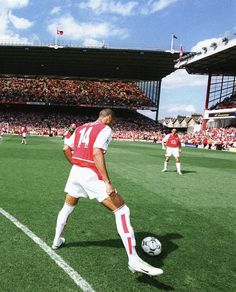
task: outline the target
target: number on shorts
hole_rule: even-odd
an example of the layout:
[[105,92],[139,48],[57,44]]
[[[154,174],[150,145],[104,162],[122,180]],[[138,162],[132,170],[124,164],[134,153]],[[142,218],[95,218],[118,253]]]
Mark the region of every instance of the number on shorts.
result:
[[81,144],[85,144],[84,147],[87,148],[89,143],[90,135],[92,128],[93,127],[89,127],[88,129],[85,128],[80,131],[80,138],[78,143],[78,147],[82,146],[81,145]]

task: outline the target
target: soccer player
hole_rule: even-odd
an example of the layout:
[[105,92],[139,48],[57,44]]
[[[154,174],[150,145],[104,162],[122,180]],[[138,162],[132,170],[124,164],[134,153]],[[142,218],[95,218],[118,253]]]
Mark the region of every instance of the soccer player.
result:
[[182,175],[181,168],[181,166],[179,158],[181,151],[181,143],[176,129],[172,129],[171,134],[166,135],[163,140],[162,143],[162,148],[167,151],[166,152],[165,156],[166,156],[164,163],[164,168],[162,171],[162,172],[166,172],[168,168],[168,163],[172,154],[175,158],[176,162],[177,173],[180,175]]
[[5,132],[5,128],[1,127],[0,132],[0,140],[4,139],[3,138],[3,136]]
[[26,139],[27,133],[27,129],[24,125],[21,129],[21,131],[22,139],[21,144],[25,144],[26,145],[27,144]]
[[94,122],[88,123],[78,127],[69,139],[64,147],[64,153],[69,162],[73,165],[64,190],[67,194],[64,205],[57,217],[56,229],[52,249],[56,249],[60,247],[65,243],[65,239],[61,237],[61,235],[69,217],[78,201],[82,197],[96,200],[114,213],[117,229],[122,241],[128,256],[128,267],[133,272],[139,272],[147,274],[151,276],[157,276],[164,272],[160,269],[152,266],[145,262],[138,256],[135,248],[136,244],[134,232],[130,222],[130,210],[111,182],[107,170],[105,160],[105,155],[112,136],[112,127],[114,124],[114,112],[110,109],[103,109],[99,114],[99,118]]

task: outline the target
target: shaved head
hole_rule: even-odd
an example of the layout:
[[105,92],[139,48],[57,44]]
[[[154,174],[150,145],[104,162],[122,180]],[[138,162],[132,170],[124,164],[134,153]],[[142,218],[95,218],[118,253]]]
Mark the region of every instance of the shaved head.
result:
[[98,120],[99,120],[105,124],[111,126],[109,127],[113,127],[115,123],[115,116],[114,112],[111,109],[107,108],[109,109],[104,109],[100,111]]
[[100,111],[99,115],[99,119],[101,117],[105,117],[111,115],[112,118],[114,118],[114,116],[115,116],[113,111],[112,110],[108,108],[109,109],[104,109]]

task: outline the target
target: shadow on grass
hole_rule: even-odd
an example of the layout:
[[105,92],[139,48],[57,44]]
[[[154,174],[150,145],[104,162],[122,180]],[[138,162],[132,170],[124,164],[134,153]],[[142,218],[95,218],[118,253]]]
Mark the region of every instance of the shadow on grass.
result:
[[194,173],[198,173],[195,171],[191,171],[185,170],[181,170],[183,174]]
[[169,285],[163,283],[158,280],[156,279],[158,278],[153,278],[146,275],[141,275],[143,276],[139,276],[136,280],[136,281],[152,286],[162,290],[170,291],[174,291],[175,289],[175,288]]
[[[197,173],[197,171],[191,171],[185,170],[181,170],[182,174]],[[176,173],[177,175],[177,171],[175,170],[167,170],[169,171],[162,173],[166,175],[166,174],[171,173]]]
[[[164,259],[171,253],[178,249],[178,245],[174,241],[183,238],[182,234],[174,233],[168,233],[164,235],[158,235],[153,233],[147,232],[138,232],[135,233],[137,244],[137,251],[145,261],[149,263],[154,266],[161,267],[164,265]],[[122,240],[118,239],[107,239],[109,240],[89,241],[82,241],[67,243],[64,248],[83,247],[100,246],[116,248],[123,248]],[[143,238],[148,236],[152,236],[158,238],[162,244],[162,253],[158,256],[154,257],[150,257],[150,256],[144,253],[141,247],[141,242]],[[151,278],[146,275],[141,275],[136,278],[136,281],[144,283],[148,285],[153,286],[159,289],[170,291],[174,291],[174,288],[157,280],[157,278]]]
[[[164,235],[159,235],[151,233],[145,232],[136,233],[137,246],[137,250],[144,260],[154,266],[161,267],[164,265],[164,259],[171,253],[178,249],[178,245],[173,241],[183,238],[182,234],[176,233],[168,233]],[[141,242],[143,238],[148,237],[146,236],[151,236],[155,237],[159,239],[162,245],[162,250],[161,254],[156,257],[151,257],[144,253],[141,247]],[[175,291],[174,287],[159,281],[159,278],[150,278],[150,277],[146,275],[141,275],[143,276],[139,276],[136,280],[139,282],[146,283],[146,284],[157,288],[160,289],[168,291]],[[165,274],[165,269],[164,272]]]

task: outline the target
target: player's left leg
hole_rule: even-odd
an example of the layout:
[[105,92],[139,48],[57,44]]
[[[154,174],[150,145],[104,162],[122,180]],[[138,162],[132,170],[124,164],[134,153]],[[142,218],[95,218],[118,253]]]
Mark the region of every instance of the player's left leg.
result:
[[181,164],[179,158],[179,156],[177,156],[175,157],[176,163],[177,173],[180,175],[182,175],[181,168]]
[[129,259],[129,269],[133,272],[139,272],[154,276],[160,275],[164,272],[160,269],[152,266],[145,262],[137,255],[136,248],[136,243],[134,231],[131,225],[130,220],[130,211],[128,207],[125,203],[123,199],[118,193],[114,192],[106,199],[102,201],[102,204],[113,212],[115,216],[117,229],[118,233],[121,238]]
[[53,249],[57,249],[64,244],[65,240],[65,239],[61,237],[61,235],[67,222],[69,216],[73,211],[75,207],[78,202],[78,198],[73,197],[68,194],[67,194],[65,202],[62,209],[60,211],[57,218],[56,229],[52,247]]
[[114,192],[108,198],[103,201],[102,200],[102,204],[113,212],[115,216],[117,229],[118,233],[119,234],[121,238],[127,253],[129,259],[137,255],[135,247],[136,245],[134,233],[133,229],[130,222],[130,211],[123,199],[119,194]]

